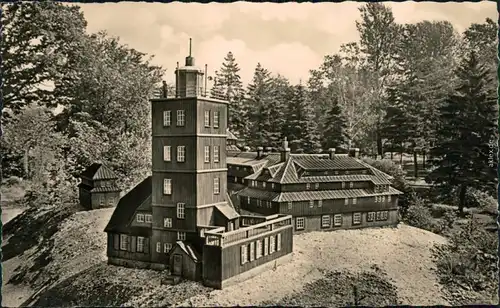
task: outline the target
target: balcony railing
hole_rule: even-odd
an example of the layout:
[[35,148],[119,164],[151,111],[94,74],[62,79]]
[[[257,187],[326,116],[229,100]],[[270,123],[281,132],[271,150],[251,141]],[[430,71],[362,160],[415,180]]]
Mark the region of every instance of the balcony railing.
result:
[[[288,215],[282,215],[276,214],[274,218],[272,216],[265,221],[248,227],[244,227],[230,232],[224,232],[224,228],[221,230],[215,230],[205,231],[206,245],[218,246],[223,247],[236,242],[279,229],[283,227],[292,226],[292,216]],[[255,216],[251,216],[249,217],[255,218]]]
[[177,89],[175,88],[169,88],[165,91],[161,88],[155,90],[153,94],[153,99],[169,98],[190,97],[204,97],[222,100],[226,100],[225,94],[214,91],[208,91],[203,87],[182,87]]

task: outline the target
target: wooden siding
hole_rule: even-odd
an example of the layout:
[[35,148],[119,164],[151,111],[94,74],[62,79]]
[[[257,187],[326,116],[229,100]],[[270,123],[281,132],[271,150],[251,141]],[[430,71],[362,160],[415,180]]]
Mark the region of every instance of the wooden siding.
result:
[[192,260],[180,247],[176,245],[169,254],[169,261],[170,269],[172,272],[174,260],[174,254],[178,254],[182,256],[182,260],[181,277],[194,281],[200,280],[201,276],[201,263],[197,263]]
[[[103,192],[101,193],[91,193],[91,199],[92,209],[107,208],[116,206],[119,200],[120,196],[120,192]],[[105,198],[104,199],[104,203],[105,204],[101,205],[101,197]],[[109,202],[112,197],[113,199],[111,205]]]
[[[200,170],[221,169],[221,168],[225,169],[227,168],[226,159],[226,152],[225,147],[226,137],[212,137],[204,136],[202,137],[198,137],[196,143],[198,150],[196,161],[196,169]],[[204,160],[205,156],[204,147],[209,145],[210,151],[210,162],[205,162]],[[219,162],[214,162],[214,146],[219,146]]]
[[[392,195],[391,202],[375,202],[375,197],[356,198],[356,204],[353,204],[353,199],[348,197],[348,205],[345,205],[345,199],[325,200],[322,201],[322,206],[318,208],[318,202],[314,199],[314,204],[311,208],[309,201],[292,202],[292,209],[288,210],[288,202],[280,203],[279,213],[288,214],[295,216],[299,216],[318,215],[332,213],[347,213],[355,211],[370,211],[385,210],[397,208],[397,197],[393,196]],[[244,202],[246,198],[242,198]]]
[[[184,211],[185,219],[177,218],[177,205],[159,206],[152,206],[153,221],[152,226],[155,228],[166,230],[170,230],[192,232],[196,232],[196,220],[197,216],[196,209],[192,204],[190,205],[186,204]],[[172,228],[164,228],[164,218],[172,218]]]
[[79,201],[82,206],[87,209],[91,209],[92,207],[92,202],[91,193],[87,190],[81,187],[79,189]]
[[222,278],[222,274],[223,270],[222,265],[222,248],[218,246],[213,246],[205,245],[203,248],[203,263],[202,278],[205,285],[217,288],[221,288]]
[[[319,182],[319,187],[317,190],[315,187],[315,183],[310,183],[310,189],[306,189],[307,183],[293,184],[281,184],[281,192],[304,191],[326,190],[347,189],[362,189],[373,188],[373,183],[368,181],[358,181],[360,182],[352,181],[345,181],[345,188],[342,188],[342,182],[338,182],[324,183]],[[350,187],[350,182],[354,183],[353,184],[353,188]],[[262,187],[261,183],[258,187]],[[265,186],[270,186],[269,183]]]
[[[287,254],[292,252],[293,248],[293,228],[288,228],[283,230],[264,234],[256,238],[230,246],[224,247],[221,252],[222,256],[222,280],[225,280],[266,263],[274,260]],[[248,245],[252,242],[256,243],[259,239],[263,242],[264,238],[268,238],[271,236],[276,236],[279,232],[281,235],[281,247],[280,251],[275,251],[271,254],[265,255],[263,254],[261,258],[255,259],[244,264],[241,264],[241,246]]]
[[[227,174],[224,170],[219,172],[201,173],[196,175],[196,180],[193,188],[195,188],[197,192],[196,195],[196,204],[201,205],[218,203],[226,201],[225,199],[225,195],[227,188]],[[219,177],[219,194],[214,194],[214,178]]]
[[[209,101],[203,100],[205,99],[199,97],[197,107],[197,120],[199,124],[197,132],[203,134],[215,134],[226,135],[227,123],[227,104]],[[213,124],[213,115],[214,111],[219,111],[219,127],[214,129]],[[210,127],[205,127],[204,122],[204,115],[206,110],[210,110]],[[226,143],[223,144],[225,150]]]
[[[299,216],[294,216],[293,221],[293,227],[294,233],[298,234],[306,232],[317,231],[332,231],[346,229],[351,229],[373,227],[387,226],[396,225],[399,221],[399,214],[397,209],[388,210],[388,220],[378,221],[375,218],[372,222],[367,221],[368,212],[361,212],[361,224],[353,224],[353,213],[336,213],[330,214],[330,227],[322,227],[321,220],[323,215],[319,216],[302,216],[305,219],[305,228],[301,230],[296,229],[296,220]],[[342,214],[342,226],[334,226],[334,222],[333,218],[335,214]]]
[[[152,205],[156,205],[160,204],[165,205],[175,205],[179,202],[185,203],[187,207],[196,204],[196,196],[197,174],[193,173],[173,173],[153,172],[152,179]],[[172,195],[163,195],[163,184],[165,178],[172,179]]]
[[[196,160],[198,155],[198,150],[196,147],[195,137],[152,137],[152,160],[153,170],[194,170],[196,167]],[[177,146],[185,146],[185,162],[177,162]],[[164,161],[164,146],[168,145],[171,146],[171,161]]]
[[199,226],[212,226],[215,224],[214,215],[215,207],[211,206],[210,207],[198,208],[197,213],[196,224]]
[[108,233],[107,236],[108,237],[107,254],[108,257],[114,257],[124,259],[141,261],[146,262],[151,262],[151,256],[150,251],[151,245],[149,244],[150,240],[149,238],[145,238],[144,248],[144,252],[136,252],[136,236],[129,236],[128,246],[126,251],[124,250],[120,250],[120,246],[119,242],[120,234]]
[[[163,135],[164,136],[172,134],[196,134],[196,98],[184,98],[180,99],[175,99],[152,101],[152,135],[155,136]],[[170,110],[171,112],[171,126],[167,127],[163,127],[163,111]],[[177,110],[184,110],[185,116],[185,125],[179,127],[176,125],[177,119]]]

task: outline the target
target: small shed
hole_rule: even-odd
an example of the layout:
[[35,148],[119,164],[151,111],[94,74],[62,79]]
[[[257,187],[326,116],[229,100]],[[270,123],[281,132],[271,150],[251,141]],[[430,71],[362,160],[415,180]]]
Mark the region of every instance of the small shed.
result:
[[200,256],[196,251],[191,244],[181,241],[177,241],[176,243],[169,253],[169,262],[171,274],[175,276],[179,276],[189,280],[196,281],[200,281],[202,272],[202,260]]
[[118,178],[112,170],[104,165],[99,163],[95,163],[88,167],[80,176],[82,182],[78,185],[79,189],[79,196],[80,204],[85,208],[89,210],[108,207],[113,207],[117,205],[121,195],[121,189],[117,186],[116,181]]

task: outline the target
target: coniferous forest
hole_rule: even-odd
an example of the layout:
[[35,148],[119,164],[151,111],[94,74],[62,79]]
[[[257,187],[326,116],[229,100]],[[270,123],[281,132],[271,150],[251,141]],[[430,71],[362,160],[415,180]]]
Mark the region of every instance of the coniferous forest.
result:
[[[345,42],[338,52],[325,55],[320,67],[311,67],[309,77],[296,84],[256,62],[252,80],[246,85],[241,80],[237,54],[220,50],[221,66],[211,78],[211,94],[229,100],[229,128],[238,138],[240,148],[247,146],[253,151],[260,146],[278,149],[284,137],[288,139],[292,153],[320,153],[335,147],[338,153],[346,153],[349,148],[358,148],[366,161],[395,177],[395,187],[406,194],[401,199],[403,219],[409,224],[442,234],[454,229],[453,224],[471,213],[466,209],[496,206],[497,190],[498,113],[497,80],[497,23],[490,19],[471,25],[461,34],[448,21],[423,21],[412,24],[396,23],[391,8],[381,3],[360,3],[357,27],[359,41]],[[76,203],[78,175],[93,162],[103,161],[118,174],[121,187],[131,188],[151,172],[151,131],[150,99],[161,86],[165,69],[152,64],[152,57],[122,43],[105,32],[90,34],[86,32],[87,22],[79,7],[54,2],[2,4],[2,112],[2,172],[9,185],[22,181],[28,183],[23,203],[37,207]],[[478,290],[493,290],[495,283],[490,277],[496,270],[488,258],[477,260],[471,257],[478,253],[491,255],[496,253],[496,239],[481,228],[477,231],[460,230],[450,236],[456,245],[443,250],[450,260],[441,259],[441,268],[454,267],[442,275]],[[433,203],[452,205],[457,212],[432,220]],[[419,181],[428,189],[422,194],[416,188]],[[475,260],[464,264],[461,260]],[[56,107],[63,111],[54,113]]]

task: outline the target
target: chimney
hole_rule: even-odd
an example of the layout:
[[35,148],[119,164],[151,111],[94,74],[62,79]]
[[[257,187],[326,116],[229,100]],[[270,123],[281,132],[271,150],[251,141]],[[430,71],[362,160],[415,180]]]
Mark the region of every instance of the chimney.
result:
[[166,82],[165,79],[162,83],[162,98],[167,98],[168,91],[168,87]]
[[265,147],[264,152],[265,153],[267,154],[268,153],[272,152],[272,148],[270,147]]
[[334,159],[336,151],[336,149],[334,148],[329,148],[328,151],[329,155],[329,159],[332,159],[330,160]]
[[352,154],[354,158],[359,158],[359,154],[360,150],[359,148],[353,148],[352,150]]
[[290,148],[288,146],[288,142],[286,137],[285,136],[283,143],[281,151],[281,162],[285,162],[290,156]]
[[189,42],[189,56],[185,58],[185,65],[188,66],[195,66],[195,60],[193,56],[192,58],[192,40],[190,37]]
[[257,159],[261,158],[263,153],[263,147],[257,147]]

